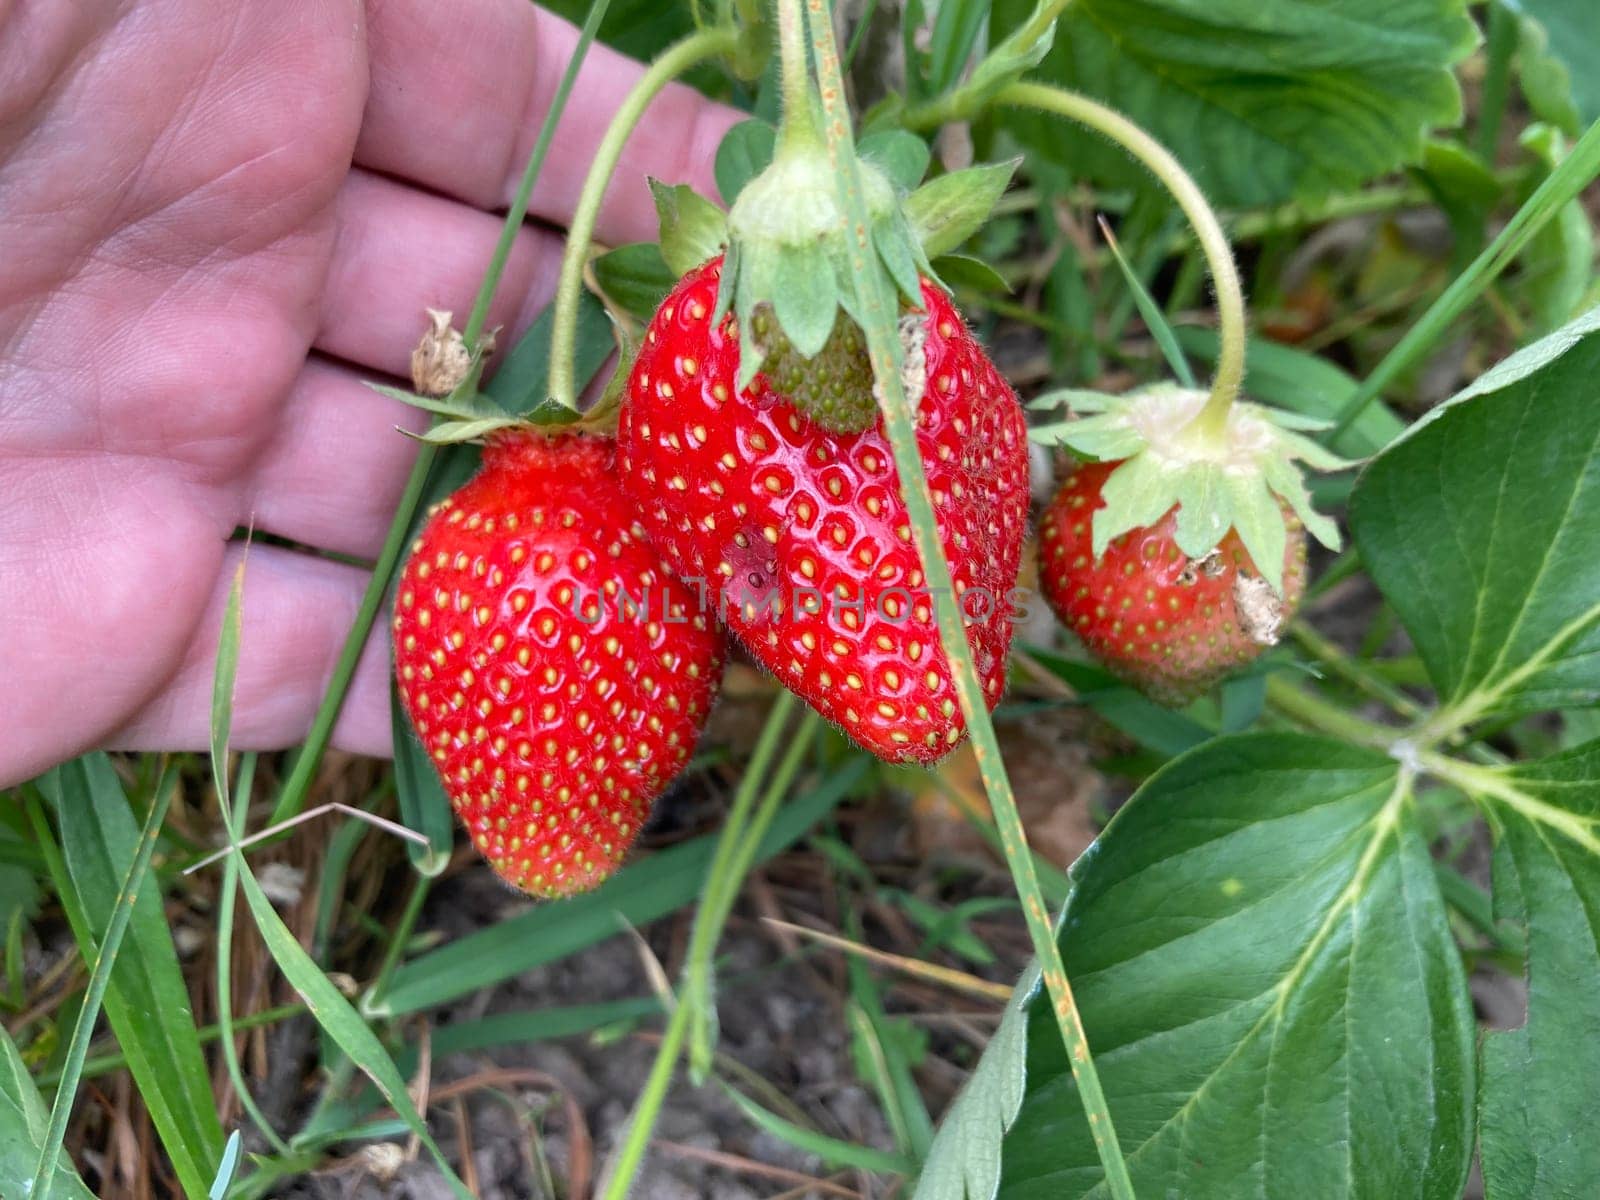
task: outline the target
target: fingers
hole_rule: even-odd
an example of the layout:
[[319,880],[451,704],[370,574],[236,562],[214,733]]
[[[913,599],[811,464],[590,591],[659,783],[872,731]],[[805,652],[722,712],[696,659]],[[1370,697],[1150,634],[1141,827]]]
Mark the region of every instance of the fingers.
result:
[[[408,377],[410,352],[426,326],[425,307],[452,310],[458,327],[465,323],[501,229],[502,220],[490,214],[356,170],[341,188],[336,207],[337,235],[314,346],[323,352],[402,378]],[[506,349],[553,294],[561,243],[554,234],[529,227],[520,232],[491,308],[488,327],[504,326],[499,344]]]
[[[236,542],[228,547],[209,602],[174,677],[130,722],[109,738],[110,747],[122,749],[203,749],[209,742],[211,694],[218,639],[235,570],[242,556],[247,562],[242,603],[242,632],[233,713],[232,746],[239,750],[280,748],[304,739],[352,624],[368,576],[358,569],[271,546],[255,545],[247,551]],[[391,745],[388,700],[389,654],[381,620],[362,657],[333,736],[334,746],[364,754],[389,755]]]
[[428,419],[425,413],[377,393],[352,370],[315,358],[307,363],[289,396],[276,437],[257,462],[246,499],[246,517],[257,529],[324,549],[368,559],[377,557],[418,451],[417,443],[398,430],[422,431]]
[[152,457],[78,454],[60,458],[24,456],[4,460],[0,502],[0,612],[6,613],[0,658],[0,789],[95,746],[165,680],[181,654],[216,572],[232,514],[214,512],[225,504],[196,504],[192,486]]
[[[368,0],[371,88],[355,160],[364,166],[396,175],[491,210],[508,206],[578,37],[575,27],[524,0],[472,0],[443,6],[432,0]],[[711,102],[687,86],[674,84],[659,94],[632,135],[598,221],[597,237],[608,244],[654,239],[656,219],[645,176],[712,189],[711,163],[722,134],[743,115]],[[531,204],[533,213],[563,226],[569,219],[601,134],[642,71],[641,65],[597,43],[589,52],[553,140]]]

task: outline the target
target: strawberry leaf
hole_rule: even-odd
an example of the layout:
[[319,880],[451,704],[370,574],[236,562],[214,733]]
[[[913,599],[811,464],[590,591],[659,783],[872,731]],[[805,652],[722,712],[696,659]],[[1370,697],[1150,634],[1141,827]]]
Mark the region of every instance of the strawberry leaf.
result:
[[[1390,1196],[1458,1200],[1471,1162],[1475,1027],[1467,985],[1407,776],[1389,756],[1325,739],[1279,733],[1217,738],[1175,761],[1145,784],[1075,867],[1059,941],[1138,1196],[1231,1200],[1311,1196]],[[1002,1200],[1063,1200],[1106,1195],[1091,1133],[1047,1004],[1036,997],[1029,1013],[1026,1098],[1003,1147]]]
[[762,172],[772,161],[776,139],[776,130],[765,121],[750,119],[733,126],[725,135],[717,150],[714,162],[714,175],[719,192],[725,204],[732,205],[746,184]]
[[649,182],[659,220],[660,256],[675,277],[682,275],[721,253],[727,238],[727,221],[722,211],[686,185],[668,185],[652,178]]
[[1600,374],[1600,308],[1508,359],[1416,425],[1362,472],[1351,500],[1351,523],[1357,545],[1373,579],[1407,628],[1445,707],[1433,720],[1432,729],[1446,732],[1493,714],[1590,705],[1600,699],[1600,482],[1600,407],[1594,401],[1594,381]]
[[904,207],[914,235],[930,258],[944,255],[960,246],[981,228],[1008,187],[1021,159],[1013,159],[1006,162],[967,168],[942,175],[919,187],[906,198]]
[[[1061,15],[1053,48],[1040,67],[1040,77],[1112,104],[1169,146],[1216,203],[1234,208],[1319,196],[1369,179],[1420,157],[1428,130],[1460,120],[1460,91],[1450,68],[1472,49],[1477,35],[1463,0],[1339,0],[1279,0],[1270,4],[1247,0],[1074,0]],[[1143,183],[1139,170],[1115,146],[1047,117],[1022,113],[1005,115],[1005,126],[1053,163],[1070,164],[1074,175],[1111,183]],[[993,22],[996,31],[1013,30],[1033,12],[1033,0],[996,0]],[[1585,1],[1564,0],[1575,12]]]

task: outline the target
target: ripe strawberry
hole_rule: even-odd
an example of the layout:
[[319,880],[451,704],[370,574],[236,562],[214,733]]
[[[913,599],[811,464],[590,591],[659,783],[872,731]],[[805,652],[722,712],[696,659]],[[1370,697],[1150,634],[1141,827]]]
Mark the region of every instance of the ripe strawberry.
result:
[[[963,724],[928,589],[881,419],[859,433],[831,433],[800,412],[759,373],[742,393],[735,384],[740,348],[734,319],[713,324],[722,261],[715,258],[685,275],[652,320],[629,379],[618,431],[618,465],[624,488],[638,504],[652,542],[679,576],[706,588],[750,652],[790,688],[869,750],[890,761],[933,762],[961,740]],[[969,644],[991,709],[1001,694],[1028,502],[1026,430],[1016,396],[975,341],[944,293],[924,282],[908,373],[920,375],[917,433],[944,548],[967,616]]]
[[610,875],[631,847],[654,799],[686,764],[714,697],[722,662],[721,635],[684,587],[666,574],[617,487],[610,441],[579,434],[546,435],[526,429],[494,434],[477,475],[433,511],[401,575],[394,625],[395,656],[401,697],[419,739],[432,757],[455,810],[496,872],[516,887],[544,897],[589,890]]
[[1132,529],[1115,536],[1097,559],[1092,542],[1093,513],[1106,507],[1102,491],[1118,462],[1079,464],[1066,479],[1042,517],[1039,530],[1040,578],[1045,597],[1057,615],[1109,669],[1165,704],[1185,704],[1276,642],[1280,628],[1298,606],[1305,585],[1306,543],[1302,521],[1286,508],[1282,513],[1287,532],[1280,597],[1262,577],[1237,534],[1230,530],[1210,552],[1195,560],[1182,553],[1176,541],[1177,509],[1172,509],[1152,525]]

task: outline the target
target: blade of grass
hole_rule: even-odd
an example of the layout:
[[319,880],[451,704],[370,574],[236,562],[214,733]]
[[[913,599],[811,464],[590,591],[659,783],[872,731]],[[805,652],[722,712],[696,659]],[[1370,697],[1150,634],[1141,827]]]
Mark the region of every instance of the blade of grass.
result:
[[908,1176],[915,1172],[915,1164],[906,1158],[835,1138],[797,1125],[775,1114],[727,1084],[723,1084],[723,1091],[757,1128],[782,1141],[820,1159],[830,1167],[858,1169],[881,1174]]
[[1418,361],[1521,253],[1535,235],[1600,174],[1600,121],[1595,121],[1577,141],[1566,159],[1544,180],[1490,244],[1466,268],[1415,323],[1345,402],[1331,431],[1323,437],[1331,445],[1399,375]]
[[1163,311],[1156,303],[1125,256],[1108,222],[1101,216],[1098,221],[1102,234],[1115,261],[1121,271],[1140,314],[1173,371],[1183,385],[1191,389],[1197,386],[1195,377],[1179,345],[1175,334]]
[[[689,1057],[691,1079],[698,1084],[707,1078],[711,1069],[718,1024],[714,988],[716,943],[752,865],[758,849],[819,730],[821,720],[809,711],[790,744],[755,812],[747,820],[735,823],[732,812],[718,847],[719,856],[727,849],[725,860],[712,868],[697,916],[687,958],[680,1000],[690,1006],[691,1018]],[[767,759],[753,757],[746,778],[765,776],[767,762],[786,717],[794,704],[794,697],[785,690],[763,733],[763,743],[770,732],[774,745],[767,747]],[[749,797],[741,786],[733,807],[733,813],[749,813]]]
[[[231,992],[232,944],[238,888],[238,869],[231,855],[226,863],[218,911],[216,986],[220,1043],[226,1068],[236,1095],[246,1113],[277,1154],[286,1156],[291,1150],[258,1106],[244,1076],[236,1045]],[[229,822],[230,837],[236,840],[243,830],[254,779],[256,754],[243,755],[240,763],[238,795],[231,807]],[[229,813],[225,765],[213,768],[219,780],[218,797],[225,813]],[[226,763],[225,753],[220,762]]]
[[[230,841],[237,842],[243,834],[258,756],[253,753],[241,757],[237,803],[230,801],[228,764],[234,691],[242,625],[242,597],[246,563],[241,561],[231,585],[221,628],[214,679],[210,727],[210,763],[218,804],[227,822]],[[237,1051],[233,1022],[231,985],[233,929],[238,887],[237,867],[231,855],[226,862],[217,918],[218,929],[215,982],[222,1052],[229,1077],[240,1104],[277,1155],[288,1155],[289,1148],[260,1109],[246,1081]]]
[[[438,449],[423,443],[414,464],[354,622],[292,772],[283,787],[270,823],[276,824],[298,813],[329,740],[360,656],[407,541],[408,532],[425,489]],[[611,0],[595,0],[544,119],[472,309],[462,336],[469,348],[475,349],[517,234],[525,217],[533,190],[580,69]],[[457,392],[475,389],[478,373],[475,369]]]
[[[55,1097],[29,1195],[35,1200],[49,1200],[57,1178],[65,1135],[78,1088],[81,1071],[123,941],[148,874],[152,855],[173,791],[175,775],[170,765],[160,778],[133,851],[132,859],[111,906],[72,1036],[60,1084]],[[216,1143],[179,1146],[179,1152],[193,1152],[199,1163]],[[214,1166],[204,1174],[207,1180],[214,1176]],[[215,1143],[221,1142],[220,1127]]]
[[385,1099],[429,1153],[445,1177],[453,1193],[464,1200],[473,1200],[428,1130],[407,1091],[404,1079],[376,1036],[333,983],[302,948],[260,888],[241,851],[235,848],[229,858],[237,865],[247,904],[270,954],[286,978],[305,1001],[314,1019],[334,1040],[349,1059],[371,1079]]
[[[129,953],[118,957],[103,1003],[106,1015],[161,1140],[186,1191],[200,1195],[213,1179],[223,1138],[180,964],[157,888],[140,889],[128,920]],[[84,960],[92,960],[115,918],[128,863],[133,862],[141,846],[141,834],[110,759],[97,752],[58,767],[41,779],[38,789],[53,807],[60,831],[59,848],[40,810],[36,815],[35,832]],[[165,809],[171,789],[152,797],[151,810]],[[61,1087],[70,1093],[79,1080],[63,1073]]]
[[242,1146],[242,1137],[237,1129],[229,1137],[217,1175],[208,1193],[208,1200],[224,1200],[232,1183],[239,1163]]
[[[1118,1200],[1132,1200],[1133,1190],[1068,981],[962,623],[918,448],[914,416],[901,382],[901,351],[894,308],[883,279],[859,252],[852,257],[858,303],[903,494],[930,590],[938,600],[936,611],[942,647],[954,669],[957,692],[1035,950],[1104,1169],[1109,1192]],[[839,197],[860,247],[870,246],[870,228],[852,144],[852,133],[826,0],[805,0],[824,111],[825,136],[835,170]]]
[[[49,1123],[49,1115],[24,1062],[9,1034],[0,1025],[0,1197],[26,1196],[33,1183]],[[54,1193],[59,1200],[93,1200],[93,1196],[63,1153],[58,1159]]]
[[[716,1020],[707,982],[697,982],[692,997],[686,985],[684,998],[663,997],[671,1006],[670,1018],[645,1084],[626,1123],[622,1143],[603,1174],[601,1190],[604,1200],[624,1200],[629,1195],[687,1036],[695,1028]],[[767,771],[779,739],[797,702],[785,689],[769,713],[754,755],[742,778],[731,809],[732,813],[720,836],[715,858],[725,864],[731,879],[723,886],[737,892],[744,875],[730,876],[741,860],[747,870],[756,851],[745,852],[740,843],[747,838],[758,843],[771,814],[788,790],[804,754],[788,753],[768,782]],[[709,963],[732,900],[713,893],[698,908],[690,937],[688,962],[699,963],[709,981]],[[759,794],[762,811],[752,818],[746,816]],[[809,733],[794,740],[799,744],[809,743]],[[709,1037],[703,1052],[710,1059]]]

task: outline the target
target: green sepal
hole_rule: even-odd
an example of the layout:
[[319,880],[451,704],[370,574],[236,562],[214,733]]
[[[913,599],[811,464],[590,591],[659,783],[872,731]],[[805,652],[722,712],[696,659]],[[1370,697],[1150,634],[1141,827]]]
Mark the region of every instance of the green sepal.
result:
[[[1076,413],[1090,412],[1103,412],[1109,403],[1120,398],[1114,395],[1087,389],[1061,388],[1042,393],[1024,405],[1030,410],[1039,411],[1065,407]],[[1053,440],[1044,444],[1054,444]]]
[[[480,440],[489,434],[502,429],[524,426],[532,418],[516,418],[500,416],[469,420],[447,421],[434,426],[420,434],[413,435],[417,440],[434,445],[448,445],[464,442]],[[545,401],[546,406],[555,402]]]
[[678,274],[663,257],[662,248],[654,243],[630,243],[616,248],[593,259],[591,265],[596,283],[610,305],[642,324],[647,324],[662,301],[676,284]]
[[[805,358],[813,358],[821,351],[831,332],[837,316],[839,298],[834,281],[817,271],[807,248],[785,246],[777,250],[772,281],[771,302],[777,322],[797,352]],[[744,335],[742,342],[752,344],[752,338]],[[741,324],[741,331],[749,331],[749,325]]]
[[474,393],[468,397],[458,397],[453,393],[438,397],[425,396],[410,390],[369,382],[365,385],[377,393],[423,411],[460,421],[466,421],[509,416],[506,412],[480,393]]
[[[731,307],[740,329],[740,359],[736,382],[741,389],[748,387],[762,367],[768,348],[752,335],[752,320],[758,309],[769,308],[789,345],[804,358],[814,358],[828,340],[839,312],[855,313],[851,260],[854,239],[835,195],[832,164],[822,146],[800,139],[783,146],[769,168],[742,189],[728,216],[729,240],[714,319],[720,320]],[[921,277],[932,270],[901,212],[894,183],[870,160],[857,163],[869,201],[872,247],[880,267],[892,280],[898,293],[913,307],[921,307]]]
[[551,398],[543,399],[521,418],[520,423],[544,427],[558,427],[579,423],[585,415]]
[[1304,418],[1252,404],[1234,403],[1221,433],[1206,430],[1199,419],[1207,398],[1202,392],[1162,384],[1120,397],[1097,392],[1063,391],[1040,397],[1035,407],[1053,407],[1064,402],[1081,417],[1036,428],[1031,436],[1044,444],[1066,447],[1091,460],[1120,463],[1102,486],[1103,506],[1095,511],[1091,530],[1093,551],[1097,558],[1116,537],[1152,525],[1175,507],[1174,542],[1191,560],[1205,557],[1233,530],[1265,581],[1281,596],[1288,533],[1284,513],[1286,507],[1318,541],[1334,550],[1341,544],[1336,524],[1313,508],[1298,462],[1316,470],[1337,470],[1351,465],[1295,430],[1308,426]]
[[651,177],[648,181],[658,214],[660,251],[663,259],[674,275],[680,277],[721,253],[728,237],[726,216],[721,209],[686,185],[668,185]]
[[904,208],[913,235],[929,258],[935,258],[953,251],[981,228],[1008,187],[1021,159],[1017,158],[1007,162],[971,167],[941,175],[918,188],[905,199]]

